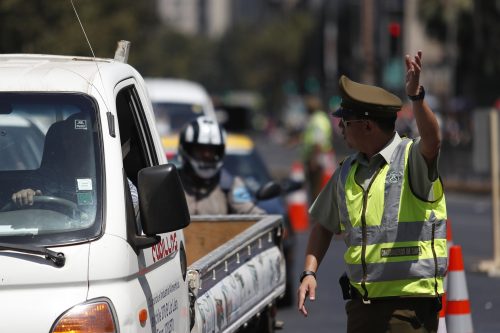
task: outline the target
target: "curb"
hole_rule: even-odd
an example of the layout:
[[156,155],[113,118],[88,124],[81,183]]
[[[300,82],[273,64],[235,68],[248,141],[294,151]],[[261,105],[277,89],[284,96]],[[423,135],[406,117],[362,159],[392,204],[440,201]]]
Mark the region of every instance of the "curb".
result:
[[469,193],[482,194],[490,194],[492,190],[491,183],[487,181],[471,180],[447,179],[443,178],[443,182],[445,193],[448,191]]

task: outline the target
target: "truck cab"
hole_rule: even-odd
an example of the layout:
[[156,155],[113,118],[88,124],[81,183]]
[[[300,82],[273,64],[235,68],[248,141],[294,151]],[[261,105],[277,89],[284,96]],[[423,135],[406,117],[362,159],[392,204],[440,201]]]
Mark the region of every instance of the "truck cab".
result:
[[[154,123],[154,117],[142,77],[132,66],[111,59],[42,55],[0,55],[0,187],[0,311],[3,315],[0,324],[0,332],[189,332],[193,315],[189,297],[183,228],[189,224],[190,219],[175,167],[167,163]],[[134,206],[131,190],[138,188],[139,202]]]

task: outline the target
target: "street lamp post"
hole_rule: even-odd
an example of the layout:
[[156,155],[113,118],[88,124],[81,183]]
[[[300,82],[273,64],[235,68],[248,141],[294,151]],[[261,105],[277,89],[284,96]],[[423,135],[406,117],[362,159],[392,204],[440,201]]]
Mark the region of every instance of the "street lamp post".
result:
[[493,237],[493,260],[483,261],[479,263],[479,270],[486,273],[490,276],[500,277],[500,200],[500,176],[499,157],[498,150],[499,146],[498,142],[499,138],[498,133],[499,128],[498,123],[498,111],[493,109],[490,113],[490,145],[492,192],[492,215]]

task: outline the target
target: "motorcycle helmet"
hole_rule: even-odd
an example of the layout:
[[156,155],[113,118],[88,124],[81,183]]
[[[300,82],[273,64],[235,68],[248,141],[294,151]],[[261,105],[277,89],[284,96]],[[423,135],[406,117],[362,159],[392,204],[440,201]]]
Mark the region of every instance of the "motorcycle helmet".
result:
[[219,126],[216,120],[206,116],[201,116],[188,123],[182,130],[180,134],[179,145],[179,154],[182,160],[183,168],[191,168],[194,173],[201,179],[208,180],[216,176],[222,167],[225,150],[225,146],[226,134],[223,128]]

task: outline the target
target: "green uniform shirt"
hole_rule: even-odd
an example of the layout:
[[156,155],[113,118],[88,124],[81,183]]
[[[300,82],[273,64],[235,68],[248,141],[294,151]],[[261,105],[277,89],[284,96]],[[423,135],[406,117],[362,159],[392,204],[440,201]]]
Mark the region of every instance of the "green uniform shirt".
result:
[[[338,167],[334,174],[319,195],[310,208],[309,212],[313,221],[319,223],[327,229],[335,233],[340,233],[340,219],[338,207],[338,201],[336,188],[337,184],[339,168]],[[419,137],[411,147],[409,155],[409,173],[414,194],[421,198],[431,201],[435,200],[432,189],[433,183],[438,177],[437,158],[429,169],[425,160],[419,151],[420,139]],[[366,190],[370,181],[381,165],[385,164],[389,160],[398,144],[402,141],[401,137],[396,132],[393,137],[383,149],[368,161],[363,154],[358,153],[356,158],[359,163],[359,167],[355,176],[357,182]]]

